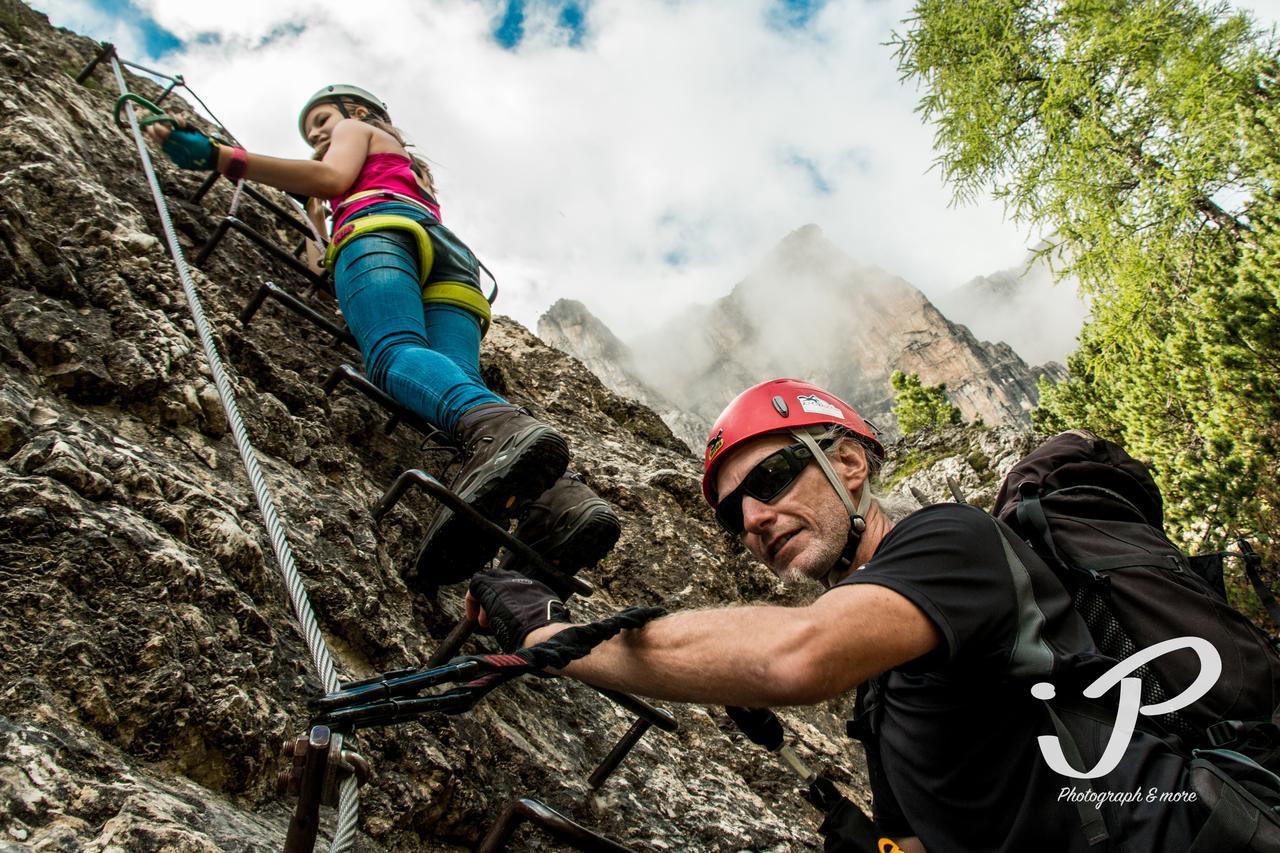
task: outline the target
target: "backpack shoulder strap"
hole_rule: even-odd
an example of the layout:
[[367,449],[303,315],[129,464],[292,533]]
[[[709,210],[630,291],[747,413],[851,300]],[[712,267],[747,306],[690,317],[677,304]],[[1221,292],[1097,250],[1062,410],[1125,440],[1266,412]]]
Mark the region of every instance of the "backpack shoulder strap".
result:
[[1280,605],[1263,580],[1259,571],[1262,561],[1261,555],[1256,552],[1247,540],[1242,540],[1238,543],[1243,560],[1245,572],[1256,594],[1267,611],[1275,627],[1280,630]]
[[1032,480],[1025,480],[1018,486],[1018,500],[1016,506],[1016,518],[1019,529],[1032,538],[1032,547],[1044,558],[1048,556],[1057,567],[1087,575],[1090,580],[1099,580],[1100,576],[1096,570],[1090,567],[1078,566],[1064,558],[1055,546],[1051,530],[1042,504],[1039,484]]
[[[1110,838],[1101,809],[1094,806],[1092,797],[1078,798],[1075,805],[1088,845],[1094,846]],[[1058,736],[1064,755],[1074,767],[1083,767],[1083,761],[1074,738],[1061,718],[1050,703],[1046,702],[1044,706]],[[1082,779],[1077,782],[1087,791],[1092,792],[1092,785],[1089,779]]]

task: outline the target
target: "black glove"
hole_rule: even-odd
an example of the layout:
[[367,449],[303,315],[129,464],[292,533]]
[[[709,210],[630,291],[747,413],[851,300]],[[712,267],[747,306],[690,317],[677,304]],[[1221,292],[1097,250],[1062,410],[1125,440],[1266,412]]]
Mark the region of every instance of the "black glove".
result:
[[548,624],[573,622],[567,607],[549,587],[513,571],[495,570],[473,575],[470,586],[471,594],[487,614],[490,627],[505,652],[510,652],[520,647],[525,637],[532,631]]

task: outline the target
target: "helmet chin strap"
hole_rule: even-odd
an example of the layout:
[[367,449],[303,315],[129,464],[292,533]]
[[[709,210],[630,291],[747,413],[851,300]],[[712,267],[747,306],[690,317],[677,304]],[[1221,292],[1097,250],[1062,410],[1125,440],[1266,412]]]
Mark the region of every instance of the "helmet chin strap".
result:
[[856,552],[866,528],[866,514],[869,510],[871,501],[870,490],[864,481],[858,503],[856,507],[826,454],[810,434],[800,430],[793,430],[793,435],[807,447],[849,513],[849,530],[844,548],[832,567],[828,571],[823,583],[829,588],[837,581],[847,574],[854,563]]

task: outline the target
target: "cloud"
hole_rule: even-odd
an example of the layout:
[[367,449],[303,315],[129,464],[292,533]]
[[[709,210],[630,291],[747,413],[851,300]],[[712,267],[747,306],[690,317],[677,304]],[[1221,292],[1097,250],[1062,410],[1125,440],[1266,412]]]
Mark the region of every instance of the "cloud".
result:
[[138,60],[158,58],[182,47],[182,42],[172,33],[157,25],[155,21],[127,0],[36,0],[32,6],[49,16],[53,23],[78,32],[92,34],[95,38],[115,44],[121,54]]
[[[707,303],[729,291],[788,232],[811,221],[850,256],[901,275],[930,294],[1017,263],[1038,237],[1010,224],[994,202],[956,209],[932,164],[931,132],[913,111],[919,93],[901,84],[885,40],[912,8],[906,0],[776,0],[631,2],[627,0],[384,0],[355,4],[333,0],[222,0],[216,5],[164,0],[135,0],[158,25],[186,42],[182,52],[165,57],[251,150],[287,157],[307,154],[296,132],[296,110],[314,90],[330,82],[353,82],[381,94],[395,120],[433,163],[447,223],[478,252],[502,283],[498,309],[529,325],[557,297],[579,298],[623,336],[648,328],[693,302]],[[498,35],[518,6],[519,34]]]

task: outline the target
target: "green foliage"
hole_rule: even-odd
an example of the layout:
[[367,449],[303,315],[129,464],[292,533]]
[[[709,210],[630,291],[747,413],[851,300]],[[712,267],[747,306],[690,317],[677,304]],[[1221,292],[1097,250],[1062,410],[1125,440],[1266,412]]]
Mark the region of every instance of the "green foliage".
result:
[[905,32],[893,36],[900,70],[923,84],[920,112],[936,126],[937,164],[960,201],[988,192],[1005,201],[1012,216],[1055,235],[1050,259],[1092,296],[1092,315],[1061,384],[1043,387],[1035,425],[1047,431],[1082,425],[1117,440],[1151,464],[1166,496],[1168,517],[1181,531],[1280,534],[1276,488],[1280,426],[1280,111],[1275,84],[1277,45],[1223,3],[1205,6],[1192,0],[920,0]]
[[891,377],[891,384],[895,392],[893,411],[903,435],[909,435],[928,429],[936,429],[961,422],[961,411],[950,402],[945,393],[945,383],[934,386],[924,386],[916,373],[908,374],[895,370]]

